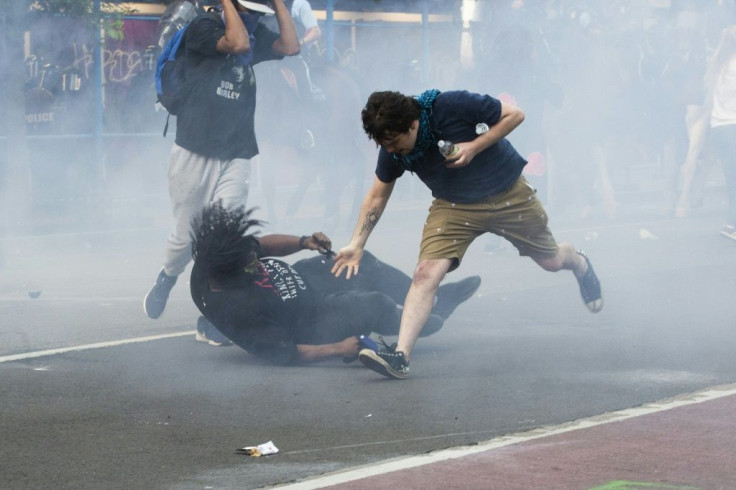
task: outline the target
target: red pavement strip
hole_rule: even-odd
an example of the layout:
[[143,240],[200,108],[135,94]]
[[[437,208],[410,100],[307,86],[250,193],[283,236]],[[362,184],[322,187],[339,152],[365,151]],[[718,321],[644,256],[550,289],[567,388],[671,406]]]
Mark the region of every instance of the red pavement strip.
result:
[[459,447],[319,476],[276,488],[303,489],[327,488],[342,489],[420,488],[425,489],[575,489],[598,490],[691,489],[736,489],[736,384],[718,386],[654,403],[522,433],[500,437],[474,446]]

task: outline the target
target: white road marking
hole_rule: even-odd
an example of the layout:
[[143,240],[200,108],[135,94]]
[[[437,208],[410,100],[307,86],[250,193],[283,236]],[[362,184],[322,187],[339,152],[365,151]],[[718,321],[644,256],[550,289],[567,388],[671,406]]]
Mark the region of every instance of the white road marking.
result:
[[383,474],[463,457],[528,441],[629,419],[726,397],[736,395],[736,383],[708,388],[704,390],[619,411],[607,413],[554,426],[543,427],[529,431],[500,437],[471,446],[462,446],[415,456],[398,458],[381,463],[364,466],[305,479],[299,482],[271,487],[280,489],[307,490],[317,489]]
[[146,342],[163,339],[187,336],[195,334],[195,330],[186,331],[159,335],[111,341],[46,350],[30,352],[0,357],[0,363],[30,359],[34,358],[51,356],[70,352],[112,347],[129,344]]

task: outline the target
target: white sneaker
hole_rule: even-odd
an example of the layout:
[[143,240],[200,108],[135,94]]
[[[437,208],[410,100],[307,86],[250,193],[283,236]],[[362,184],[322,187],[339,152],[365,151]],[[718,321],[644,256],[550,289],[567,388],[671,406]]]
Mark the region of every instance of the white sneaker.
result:
[[195,337],[195,340],[208,343],[213,346],[231,346],[232,342],[228,339],[213,325],[204,317],[200,316],[197,322],[197,329]]
[[725,237],[736,241],[736,227],[732,225],[725,225],[722,229],[720,233],[721,235]]

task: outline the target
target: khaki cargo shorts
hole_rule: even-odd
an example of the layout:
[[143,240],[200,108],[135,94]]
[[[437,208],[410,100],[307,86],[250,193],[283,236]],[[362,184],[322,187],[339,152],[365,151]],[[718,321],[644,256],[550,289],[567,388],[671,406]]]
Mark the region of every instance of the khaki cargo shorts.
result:
[[498,235],[510,241],[522,256],[541,257],[550,257],[557,254],[558,248],[556,241],[548,227],[548,216],[537,196],[535,190],[521,175],[518,180],[506,191],[469,204],[452,203],[441,199],[435,199],[429,209],[429,213],[423,231],[419,259],[435,259],[448,258],[454,260],[450,270],[457,269],[466,251],[475,238],[487,232]]

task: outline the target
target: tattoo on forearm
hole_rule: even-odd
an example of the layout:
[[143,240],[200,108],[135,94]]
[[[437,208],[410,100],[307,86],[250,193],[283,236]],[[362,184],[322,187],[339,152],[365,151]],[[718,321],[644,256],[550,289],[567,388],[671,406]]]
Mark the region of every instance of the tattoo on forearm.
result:
[[367,212],[360,232],[361,236],[365,231],[371,232],[377,223],[380,217],[380,212],[375,208],[374,208]]

